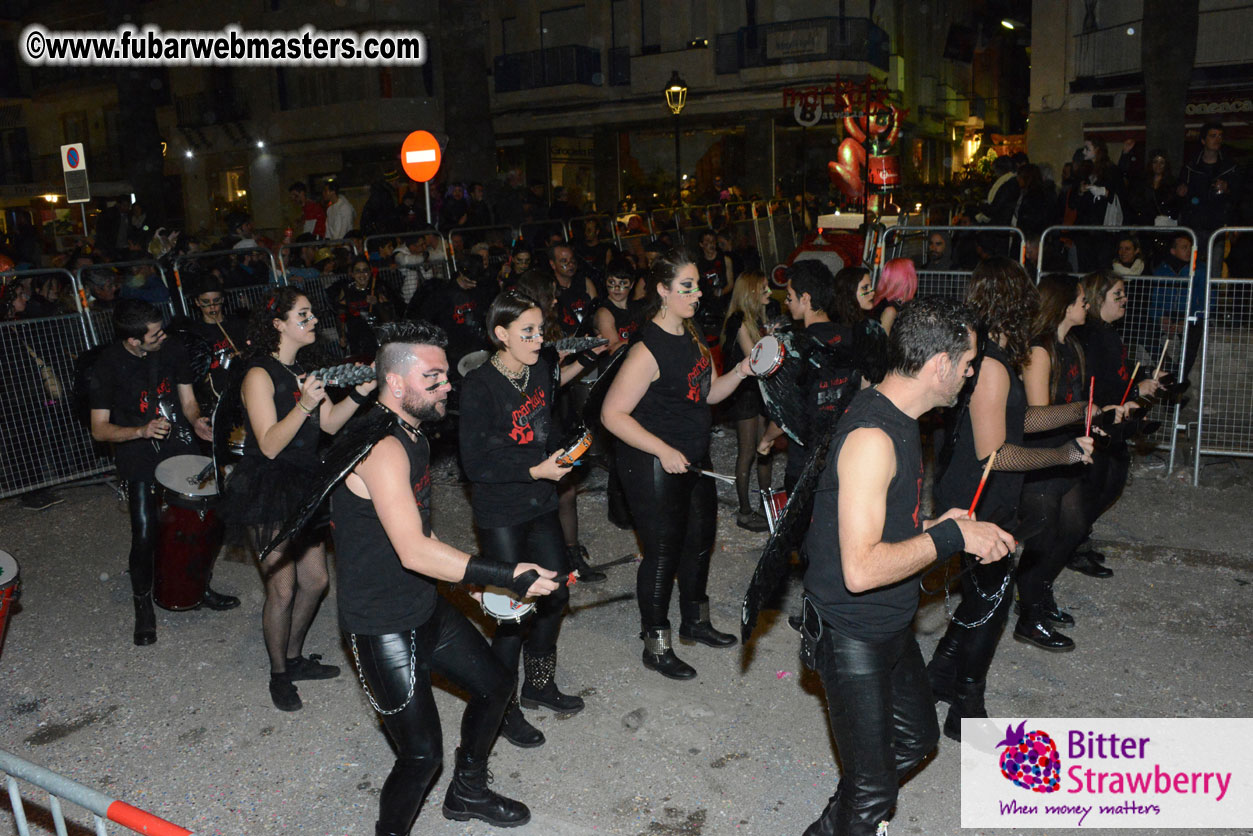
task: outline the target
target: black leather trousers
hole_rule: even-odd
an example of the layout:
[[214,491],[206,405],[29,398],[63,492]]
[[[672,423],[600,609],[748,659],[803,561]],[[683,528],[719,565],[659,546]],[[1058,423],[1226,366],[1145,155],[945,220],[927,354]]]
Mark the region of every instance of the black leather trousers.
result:
[[129,570],[134,596],[150,594],[153,588],[155,565],[155,555],[159,529],[159,505],[157,497],[155,480],[127,482],[127,493],[132,537],[129,558]]
[[805,831],[806,836],[874,836],[880,822],[888,820],[896,803],[899,783],[935,749],[940,735],[934,705],[920,650],[911,631],[906,630],[883,642],[871,643],[846,637],[825,626],[816,648],[816,665],[827,695],[830,720],[842,768],[837,792],[820,818]]
[[483,557],[513,565],[523,562],[532,562],[558,573],[559,586],[552,594],[537,598],[535,613],[520,623],[506,622],[497,625],[492,643],[492,650],[508,671],[516,671],[523,642],[531,656],[545,656],[554,651],[569,596],[565,580],[569,569],[563,534],[557,512],[553,511],[519,525],[485,528],[476,526]]
[[[619,470],[643,556],[637,575],[637,596],[643,630],[669,629],[668,613],[673,584],[677,576],[681,601],[701,603],[707,601],[707,583],[716,529],[716,492],[712,479],[693,473],[667,474],[656,457],[624,444],[617,446]],[[697,466],[709,468],[707,461]]]
[[435,613],[416,629],[412,653],[416,668],[412,699],[405,705],[412,675],[410,633],[356,636],[358,664],[376,704],[385,711],[404,705],[400,712],[380,716],[398,756],[380,794],[378,830],[398,834],[408,833],[431,783],[442,762],[442,734],[431,685],[431,672],[438,672],[468,693],[469,701],[461,719],[461,750],[485,763],[513,688],[514,677],[502,666],[472,623],[441,596],[437,596]]

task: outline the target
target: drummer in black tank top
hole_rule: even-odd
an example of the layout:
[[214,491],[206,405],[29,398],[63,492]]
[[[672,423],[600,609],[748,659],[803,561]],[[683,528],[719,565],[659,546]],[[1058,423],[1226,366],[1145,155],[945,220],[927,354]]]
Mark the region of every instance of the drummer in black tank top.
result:
[[690,466],[707,467],[711,419],[710,405],[729,397],[750,373],[747,359],[720,377],[691,321],[699,307],[701,296],[696,268],[688,254],[678,249],[656,259],[650,273],[645,323],[608,392],[602,410],[603,425],[617,437],[618,462],[644,556],[637,577],[637,594],[645,643],[644,665],[674,679],[695,677],[695,670],[675,656],[670,644],[669,602],[676,575],[680,589],[681,637],[718,648],[735,644],[734,636],[714,630],[709,620],[709,603],[706,590],[716,523],[716,497],[713,482],[690,471]]

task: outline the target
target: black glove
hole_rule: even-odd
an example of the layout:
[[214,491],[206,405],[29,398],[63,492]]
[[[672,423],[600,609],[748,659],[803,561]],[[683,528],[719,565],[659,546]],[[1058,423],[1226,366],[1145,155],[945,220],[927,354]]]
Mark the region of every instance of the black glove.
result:
[[515,565],[489,559],[474,554],[467,563],[462,581],[464,583],[482,586],[492,586],[507,589],[513,592],[520,598],[525,598],[530,588],[541,576],[534,570],[529,570],[514,578]]

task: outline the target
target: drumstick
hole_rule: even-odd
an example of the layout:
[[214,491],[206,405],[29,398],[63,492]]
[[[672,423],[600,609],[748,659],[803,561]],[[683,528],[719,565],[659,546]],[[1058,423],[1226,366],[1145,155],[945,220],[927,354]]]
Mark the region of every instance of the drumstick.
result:
[[971,505],[968,512],[968,518],[973,519],[975,511],[983,490],[993,467],[997,452],[993,451],[984,469]]
[[1091,427],[1093,408],[1094,386],[1095,379],[1094,376],[1090,378],[1090,388],[1089,399],[1087,409],[1085,432],[1085,436],[1091,436]]
[[1128,384],[1120,402],[1120,406],[1125,404],[1131,389],[1134,384],[1136,375],[1140,367],[1140,363],[1137,362],[1130,377]]
[[735,485],[735,478],[733,477],[702,469],[689,465],[689,470],[700,475],[716,479],[731,484]]
[[1167,339],[1164,344],[1161,355],[1153,376],[1156,379],[1161,370],[1168,347],[1170,343],[1170,339]]

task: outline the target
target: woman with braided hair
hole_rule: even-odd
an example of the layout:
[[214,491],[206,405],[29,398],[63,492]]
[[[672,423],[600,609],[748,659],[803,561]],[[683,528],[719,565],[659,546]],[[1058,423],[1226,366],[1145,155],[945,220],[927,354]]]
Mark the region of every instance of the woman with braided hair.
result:
[[[1074,407],[1030,407],[1020,372],[1028,356],[1031,325],[1039,309],[1039,295],[1021,265],[1003,256],[983,261],[972,274],[965,301],[975,311],[983,338],[983,356],[972,379],[964,407],[954,410],[954,421],[940,457],[941,471],[936,483],[936,507],[967,507],[971,503],[989,457],[996,455],[976,513],[980,521],[993,522],[1014,534],[1020,530],[1018,507],[1025,471],[1090,460],[1091,439],[1068,440],[1048,450],[1025,447],[1024,434],[1051,429],[1083,420],[1083,411]],[[962,717],[987,717],[984,701],[986,678],[1011,602],[1009,586],[1011,561],[985,564],[963,559],[962,600],[927,669],[935,698],[951,704],[943,729],[946,736],[959,741]]]

